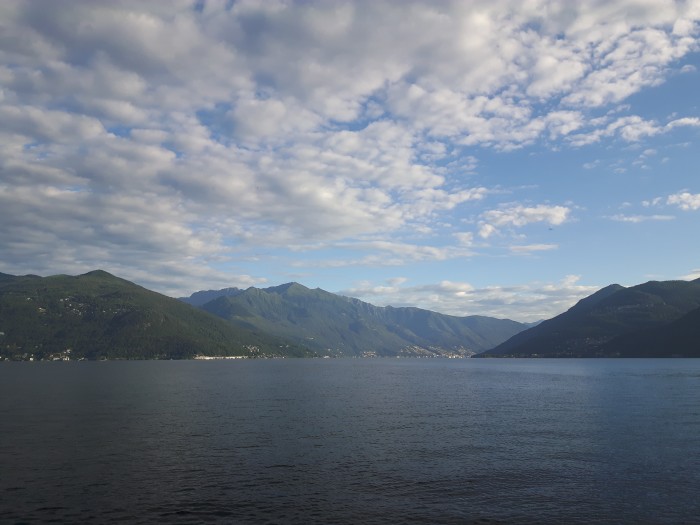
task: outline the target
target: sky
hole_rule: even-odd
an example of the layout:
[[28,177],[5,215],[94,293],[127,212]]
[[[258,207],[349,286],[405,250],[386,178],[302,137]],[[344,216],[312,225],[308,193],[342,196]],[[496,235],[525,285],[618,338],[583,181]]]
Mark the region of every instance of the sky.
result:
[[700,0],[348,1],[66,1],[2,0],[0,7],[0,272],[21,275],[79,274],[99,268],[175,298],[203,289],[266,287],[293,281],[382,305],[416,306],[454,315],[486,315],[529,322],[554,316],[606,284],[700,278]]

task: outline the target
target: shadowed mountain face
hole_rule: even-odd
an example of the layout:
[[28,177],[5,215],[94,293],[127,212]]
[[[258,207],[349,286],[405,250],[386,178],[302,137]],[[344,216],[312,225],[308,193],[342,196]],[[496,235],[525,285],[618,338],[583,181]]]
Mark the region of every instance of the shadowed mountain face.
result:
[[514,356],[570,357],[621,356],[625,357],[668,356],[700,356],[698,345],[700,338],[699,308],[700,304],[700,280],[690,281],[654,281],[628,288],[617,285],[611,285],[582,300],[566,312],[519,334],[481,355],[485,357]]
[[479,316],[461,317],[450,316],[416,308],[377,307],[358,300],[336,295],[319,289],[311,290],[297,283],[263,289],[252,288],[231,293],[229,289],[221,291],[220,296],[203,305],[203,309],[229,321],[234,326],[254,330],[288,340],[307,347],[320,354],[344,356],[377,355],[470,355],[494,346],[527,327],[522,323]]
[[678,319],[668,324],[620,336],[612,340],[603,347],[603,351],[609,355],[618,355],[625,357],[700,357],[700,308],[696,308]]
[[248,329],[233,326],[206,312],[98,270],[79,276],[58,275],[49,277],[0,275],[0,357],[17,359],[76,358],[98,359],[103,358],[189,358],[195,355],[235,355],[266,354],[307,355],[304,351]]

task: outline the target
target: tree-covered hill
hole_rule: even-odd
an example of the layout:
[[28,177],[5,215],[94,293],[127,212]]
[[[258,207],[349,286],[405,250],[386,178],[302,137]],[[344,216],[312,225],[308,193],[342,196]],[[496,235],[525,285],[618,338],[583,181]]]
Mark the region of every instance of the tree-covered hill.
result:
[[618,355],[622,357],[700,357],[700,308],[696,308],[678,319],[670,323],[617,337],[605,345],[603,351],[610,355]]
[[566,312],[516,335],[507,341],[480,355],[484,357],[525,356],[569,357],[620,356],[644,356],[699,355],[697,344],[700,331],[696,309],[700,308],[700,280],[690,281],[653,281],[627,288],[617,285],[611,285],[582,300]]
[[308,355],[306,351],[257,331],[233,326],[206,312],[99,270],[76,276],[58,275],[49,277],[0,275],[0,357],[17,359],[68,358],[72,359],[129,358],[189,358],[198,354],[226,356],[243,355]]

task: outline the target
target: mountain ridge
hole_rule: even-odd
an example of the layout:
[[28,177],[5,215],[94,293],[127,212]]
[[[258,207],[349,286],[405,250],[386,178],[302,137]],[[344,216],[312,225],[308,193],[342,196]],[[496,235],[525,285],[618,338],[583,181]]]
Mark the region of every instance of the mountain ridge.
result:
[[[264,288],[206,290],[177,301],[99,269],[81,275],[21,276],[0,273],[0,359],[50,358],[127,359],[189,358],[199,355],[222,356],[377,356],[510,357],[652,357],[675,356],[700,357],[700,278],[692,281],[650,281],[634,286],[609,285],[582,299],[564,313],[534,325],[477,315],[457,317],[415,307],[379,306],[295,282]],[[186,302],[204,302],[198,308]]]
[[[481,353],[480,357],[530,356],[545,357],[616,357],[682,355],[700,355],[696,345],[700,338],[700,324],[696,330],[692,324],[693,316],[684,322],[680,321],[700,306],[700,278],[693,281],[672,280],[668,281],[652,281],[629,287],[610,285],[583,299],[567,311],[534,327],[520,333],[492,349]],[[684,331],[677,350],[663,347],[664,340],[674,340],[673,326],[677,321]]]
[[527,325],[506,319],[497,319],[485,316],[452,316],[413,307],[379,307],[354,298],[331,293],[319,288],[310,289],[296,281],[267,288],[252,287],[231,295],[222,288],[220,296],[199,307],[218,316],[237,326],[258,330],[305,345],[317,353],[338,356],[386,355],[411,355],[422,356],[435,355],[468,356],[491,347],[517,332],[526,329]]
[[0,357],[8,359],[172,359],[191,358],[197,355],[222,356],[281,355],[311,355],[306,351],[269,336],[247,329],[234,327],[215,316],[177,300],[157,293],[101,270],[76,276],[58,275],[45,277],[33,276],[13,276],[0,278]]

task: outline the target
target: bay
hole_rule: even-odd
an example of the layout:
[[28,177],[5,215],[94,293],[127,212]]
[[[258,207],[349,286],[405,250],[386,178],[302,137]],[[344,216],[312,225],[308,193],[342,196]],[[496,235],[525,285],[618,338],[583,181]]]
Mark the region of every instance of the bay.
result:
[[52,522],[395,523],[698,523],[700,510],[700,360],[684,359],[322,359],[281,360],[0,363],[0,522]]

